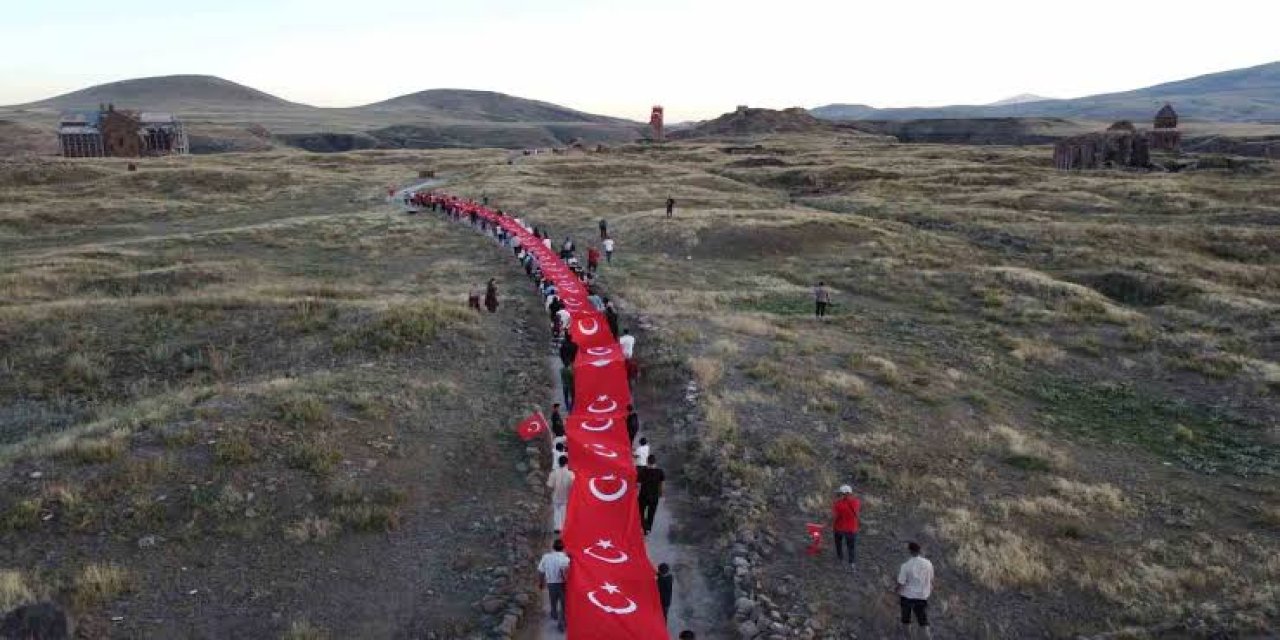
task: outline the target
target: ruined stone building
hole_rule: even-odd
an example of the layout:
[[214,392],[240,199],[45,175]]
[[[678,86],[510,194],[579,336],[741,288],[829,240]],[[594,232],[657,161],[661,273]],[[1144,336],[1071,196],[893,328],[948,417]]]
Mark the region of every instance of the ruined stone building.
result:
[[1178,151],[1181,146],[1181,132],[1177,130],[1178,124],[1178,115],[1170,104],[1165,104],[1155,117],[1153,130],[1150,134],[1150,145],[1153,150]]
[[1148,168],[1150,164],[1150,150],[1147,136],[1140,132],[1122,129],[1080,135],[1058,141],[1055,145],[1054,164],[1058,170],[1077,170],[1115,168]]
[[1124,120],[1112,124],[1106,132],[1086,134],[1060,140],[1055,144],[1054,165],[1061,170],[1081,170],[1115,168],[1149,168],[1151,164],[1151,151],[1158,150],[1178,152],[1181,145],[1181,132],[1177,130],[1178,117],[1171,105],[1166,104],[1155,116],[1153,131],[1140,131],[1130,121]]
[[64,157],[131,157],[181,155],[189,154],[189,141],[183,124],[170,113],[140,113],[115,109],[113,105],[102,105],[97,112],[64,114],[58,129],[61,152]]

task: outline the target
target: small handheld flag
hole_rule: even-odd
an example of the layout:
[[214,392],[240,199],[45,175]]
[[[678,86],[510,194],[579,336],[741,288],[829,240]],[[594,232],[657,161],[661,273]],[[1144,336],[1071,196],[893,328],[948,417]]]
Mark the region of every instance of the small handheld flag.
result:
[[545,432],[549,429],[547,421],[540,412],[536,412],[518,424],[517,429],[517,433],[522,440],[527,441]]
[[810,543],[805,551],[807,555],[813,556],[819,554],[821,549],[823,525],[811,523],[807,523],[806,526],[807,533]]

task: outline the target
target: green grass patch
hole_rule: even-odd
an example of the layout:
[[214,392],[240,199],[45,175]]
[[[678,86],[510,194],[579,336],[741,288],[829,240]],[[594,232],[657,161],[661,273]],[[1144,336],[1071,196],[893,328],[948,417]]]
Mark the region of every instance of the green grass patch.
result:
[[1151,396],[1128,384],[1102,384],[1058,378],[1041,379],[1028,389],[1032,396],[1041,402],[1040,417],[1046,425],[1107,443],[1133,444],[1162,457],[1178,460],[1190,468],[1209,473],[1224,472],[1246,475],[1277,473],[1280,469],[1280,450],[1251,437],[1248,431],[1261,429],[1258,425],[1215,408],[1176,399]]
[[[772,294],[760,294],[737,298],[731,301],[728,306],[735,311],[760,312],[784,316],[805,316],[814,314],[814,303],[811,294],[798,292],[794,295]],[[838,308],[834,305],[828,309],[828,314],[834,314]]]

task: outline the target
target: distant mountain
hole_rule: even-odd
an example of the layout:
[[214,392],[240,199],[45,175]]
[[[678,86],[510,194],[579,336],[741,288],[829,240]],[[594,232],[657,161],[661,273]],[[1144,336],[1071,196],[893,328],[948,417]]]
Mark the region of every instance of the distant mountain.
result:
[[947,107],[876,109],[857,104],[834,104],[812,109],[811,113],[820,118],[835,120],[900,120],[1023,117],[1050,117],[1108,121],[1127,119],[1142,122],[1149,121],[1164,103],[1172,103],[1183,118],[1206,121],[1242,122],[1280,120],[1280,61],[1259,66],[1211,74],[1131,91],[1062,100],[1047,100],[998,105],[951,106]]
[[710,120],[672,132],[670,137],[678,139],[713,137],[744,136],[779,133],[799,133],[833,131],[836,126],[815,117],[802,108],[793,108],[782,110],[743,107]]
[[493,122],[562,122],[615,124],[628,122],[621,119],[590,114],[549,103],[521,98],[497,92],[454,89],[433,89],[403,96],[354,109],[382,112],[411,113],[458,120]]
[[1003,106],[1050,100],[1054,99],[1046,97],[1027,93],[1023,93],[990,103],[985,106]]
[[[0,117],[25,125],[24,134],[30,136],[31,127],[52,139],[60,111],[96,110],[100,104],[112,104],[121,109],[173,112],[186,122],[192,134],[193,149],[209,152],[243,148],[244,132],[270,131],[275,142],[317,151],[345,150],[354,148],[531,147],[561,146],[576,140],[611,143],[631,141],[641,136],[641,123],[587,113],[548,103],[493,92],[452,89],[428,90],[369,105],[350,108],[323,108],[293,102],[214,76],[182,75],[129,80],[104,84],[28,104],[0,108]],[[19,131],[12,127],[0,133]]]

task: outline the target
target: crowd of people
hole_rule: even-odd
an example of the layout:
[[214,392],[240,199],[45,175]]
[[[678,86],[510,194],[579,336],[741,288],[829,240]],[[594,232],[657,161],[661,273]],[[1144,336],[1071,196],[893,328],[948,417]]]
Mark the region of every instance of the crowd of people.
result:
[[[540,587],[547,592],[550,610],[548,614],[563,632],[565,624],[565,587],[572,562],[559,535],[564,523],[574,479],[572,464],[567,453],[564,415],[574,407],[573,364],[579,350],[569,330],[570,315],[559,295],[554,281],[544,277],[538,261],[520,243],[520,239],[509,234],[501,227],[474,213],[474,204],[455,197],[422,192],[406,195],[405,205],[442,212],[450,219],[467,223],[513,253],[540,297],[547,316],[553,347],[560,359],[561,402],[552,403],[547,421],[551,432],[552,453],[546,485],[551,495],[553,532],[556,536],[551,549],[540,558],[538,565]],[[604,315],[609,328],[621,347],[629,383],[634,385],[638,379],[637,340],[628,328],[621,326],[619,312],[613,301],[603,293],[598,277],[602,257],[605,264],[611,264],[616,246],[605,219],[598,221],[599,244],[586,247],[585,262],[578,257],[579,247],[571,236],[565,236],[558,248],[558,255],[587,289],[589,303]],[[638,505],[644,534],[648,536],[653,529],[666,478],[648,437],[640,436],[641,422],[634,405],[627,405],[626,425],[637,473]],[[673,597],[674,577],[668,564],[660,563],[654,576],[664,618],[668,615]],[[468,293],[468,306],[478,311],[483,308],[495,313],[499,303],[495,279],[490,279],[482,292],[477,286]],[[549,230],[545,227],[527,225],[521,218],[513,216],[512,220],[529,231],[548,249],[556,249]],[[697,638],[693,631],[685,629],[679,636],[680,640]],[[674,201],[668,201],[668,215],[674,206]]]
[[[553,346],[559,355],[563,408],[573,411],[573,363],[578,351],[568,329],[570,316],[557,294],[555,282],[543,276],[535,258],[501,228],[468,211],[465,200],[428,194],[415,194],[406,203],[441,211],[454,220],[464,221],[513,251],[541,298],[548,317]],[[574,477],[565,442],[565,419],[559,401],[551,406],[549,419],[552,441],[551,468],[545,484],[551,492],[553,533],[557,536],[551,548],[539,561],[540,586],[547,590],[550,607],[549,615],[564,630],[564,587],[572,561],[558,536],[562,527]],[[585,265],[578,258],[578,246],[569,235],[559,245],[558,254],[588,290],[590,304],[603,313],[622,350],[629,382],[634,385],[640,369],[636,363],[636,338],[622,325],[614,302],[603,293],[598,279],[602,255],[606,264],[611,264],[615,246],[606,219],[598,220],[599,245],[586,248]],[[636,469],[640,518],[645,536],[651,534],[666,478],[648,436],[641,436],[640,418],[633,405],[627,405],[626,425]],[[914,619],[925,638],[931,638],[927,604],[933,588],[933,567],[917,542],[908,543],[909,558],[900,566],[893,592],[898,596],[902,623],[908,631]],[[862,504],[849,485],[842,485],[832,508],[832,534],[837,560],[855,571]],[[483,307],[494,313],[498,306],[496,282],[491,278],[482,292],[478,287],[470,292],[468,304],[478,311]],[[664,617],[669,613],[674,581],[668,564],[660,563],[655,577]],[[823,281],[814,287],[815,317],[825,319],[832,305],[830,290]],[[546,227],[528,226],[517,216],[515,222],[533,233],[549,250],[555,247]],[[693,631],[685,630],[679,634],[680,640],[697,638]],[[667,216],[673,215],[675,200],[667,199]]]

